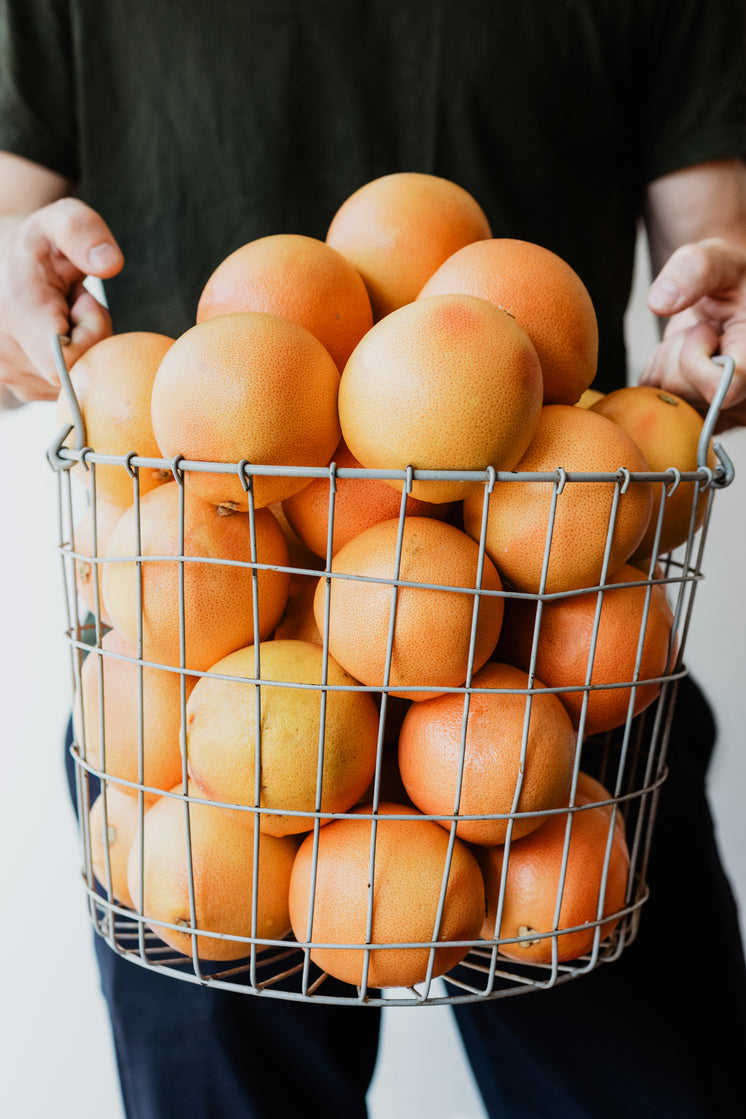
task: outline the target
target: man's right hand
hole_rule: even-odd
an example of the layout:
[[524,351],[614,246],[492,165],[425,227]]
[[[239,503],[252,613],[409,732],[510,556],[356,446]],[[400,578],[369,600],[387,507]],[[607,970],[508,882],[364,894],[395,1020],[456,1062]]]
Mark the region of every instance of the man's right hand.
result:
[[22,400],[54,400],[60,389],[52,351],[52,335],[57,334],[69,339],[62,348],[68,368],[96,342],[112,333],[109,313],[82,284],[86,276],[107,279],[117,274],[123,266],[123,255],[106,223],[94,210],[75,198],[64,198],[44,206],[25,217],[0,219],[0,382]]

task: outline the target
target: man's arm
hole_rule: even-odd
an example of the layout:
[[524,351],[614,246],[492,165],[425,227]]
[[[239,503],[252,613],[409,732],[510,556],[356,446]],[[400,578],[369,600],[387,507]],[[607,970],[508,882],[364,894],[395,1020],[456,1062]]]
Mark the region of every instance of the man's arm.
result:
[[87,275],[109,278],[123,267],[122,253],[103,219],[79,200],[70,197],[71,184],[57,173],[14,155],[0,152],[0,383],[21,400],[54,399],[60,389],[51,351],[51,336],[56,333],[70,338],[65,350],[68,365],[101,338],[112,332],[108,313],[82,285]]
[[667,320],[662,338],[640,380],[657,384],[691,400],[699,409],[706,409],[720,380],[721,370],[709,360],[718,353],[727,353],[735,359],[736,369],[721,420],[722,428],[746,423],[746,164],[738,159],[706,164],[673,173],[652,183],[647,193],[646,228],[655,278],[647,295],[650,309]]

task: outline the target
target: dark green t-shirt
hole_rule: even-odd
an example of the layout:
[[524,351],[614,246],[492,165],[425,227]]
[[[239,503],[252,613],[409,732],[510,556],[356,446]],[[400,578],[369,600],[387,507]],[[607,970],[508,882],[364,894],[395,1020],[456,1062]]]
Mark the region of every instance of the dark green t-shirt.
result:
[[575,267],[591,291],[602,331],[598,387],[608,387],[624,379],[623,317],[630,289],[636,229],[646,184],[665,173],[703,161],[746,154],[746,110],[743,0],[209,0],[146,0],[0,0],[0,147],[29,157],[75,180],[80,196],[105,216],[125,252],[125,270],[106,286],[116,330],[149,329],[176,335],[193,324],[200,287],[225,254],[254,237],[279,231],[323,236],[338,204],[365,180],[396,170],[417,170],[448,176],[472,192],[486,212],[494,234],[533,240],[556,251]]

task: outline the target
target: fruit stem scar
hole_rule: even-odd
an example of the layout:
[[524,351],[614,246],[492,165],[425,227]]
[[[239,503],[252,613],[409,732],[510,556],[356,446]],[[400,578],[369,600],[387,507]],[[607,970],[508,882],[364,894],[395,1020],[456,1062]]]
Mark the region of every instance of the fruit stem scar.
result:
[[[518,928],[518,935],[522,937],[538,932],[533,927],[523,925]],[[538,937],[534,939],[520,942],[520,947],[525,948],[529,948],[539,943],[539,939]]]

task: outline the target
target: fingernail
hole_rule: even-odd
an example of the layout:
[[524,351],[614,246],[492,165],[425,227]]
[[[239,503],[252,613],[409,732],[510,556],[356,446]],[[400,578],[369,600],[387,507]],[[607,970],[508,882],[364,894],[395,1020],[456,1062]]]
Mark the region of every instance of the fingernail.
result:
[[680,290],[668,280],[663,279],[656,282],[651,286],[648,297],[648,305],[654,309],[669,309],[677,304],[681,296]]
[[120,263],[121,255],[116,246],[109,242],[103,242],[93,247],[89,252],[89,260],[94,272],[104,271]]

